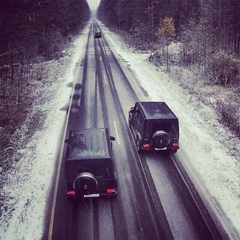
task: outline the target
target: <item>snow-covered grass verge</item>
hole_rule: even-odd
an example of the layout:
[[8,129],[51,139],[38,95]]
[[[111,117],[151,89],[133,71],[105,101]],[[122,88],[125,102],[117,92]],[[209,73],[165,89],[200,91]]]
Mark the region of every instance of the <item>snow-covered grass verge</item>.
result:
[[28,114],[26,120],[14,134],[11,139],[15,152],[14,156],[9,156],[9,161],[11,161],[11,168],[7,171],[1,172],[1,179],[3,187],[1,190],[1,198],[0,239],[41,239],[44,228],[44,215],[50,186],[54,171],[55,162],[54,162],[57,149],[58,140],[67,114],[59,109],[68,103],[71,89],[65,86],[74,79],[74,71],[81,55],[83,45],[86,35],[83,31],[83,35],[79,36],[65,52],[65,56],[58,60],[49,61],[35,66],[36,69],[41,69],[41,77],[36,75],[36,79],[30,82],[34,100],[28,110]]

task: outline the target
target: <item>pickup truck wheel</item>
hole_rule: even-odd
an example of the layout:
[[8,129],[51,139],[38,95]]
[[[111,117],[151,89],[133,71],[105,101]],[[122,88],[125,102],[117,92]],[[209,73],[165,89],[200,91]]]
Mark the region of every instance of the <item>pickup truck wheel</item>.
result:
[[87,192],[91,192],[96,191],[98,187],[98,183],[96,179],[92,173],[87,172],[83,172],[79,174],[73,183],[73,185],[74,189],[79,190],[84,193]]
[[152,137],[153,145],[155,148],[159,148],[160,149],[165,148],[169,145],[170,141],[170,137],[169,136],[165,131],[159,130],[154,133]]

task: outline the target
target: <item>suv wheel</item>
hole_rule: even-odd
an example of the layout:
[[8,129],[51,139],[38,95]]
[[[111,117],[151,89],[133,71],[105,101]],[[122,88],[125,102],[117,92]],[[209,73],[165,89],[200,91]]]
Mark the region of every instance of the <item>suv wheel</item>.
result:
[[73,183],[73,185],[74,189],[79,190],[84,193],[96,191],[98,187],[98,183],[96,179],[92,173],[87,172],[83,172],[79,174]]
[[159,148],[160,149],[165,148],[169,145],[170,141],[170,137],[169,136],[165,131],[159,130],[154,133],[152,137],[153,145],[155,148]]
[[131,122],[129,117],[128,122],[129,127],[131,130]]
[[142,150],[141,148],[139,139],[137,139],[136,142],[137,150],[139,154]]

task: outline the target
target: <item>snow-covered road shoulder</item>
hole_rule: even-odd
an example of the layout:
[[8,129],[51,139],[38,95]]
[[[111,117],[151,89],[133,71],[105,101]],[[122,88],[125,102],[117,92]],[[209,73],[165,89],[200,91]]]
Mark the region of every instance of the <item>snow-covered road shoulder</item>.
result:
[[[14,146],[18,149],[15,157],[15,161],[12,168],[6,173],[5,179],[7,179],[4,187],[1,192],[2,202],[0,225],[0,239],[41,239],[44,229],[45,210],[50,186],[54,171],[55,163],[54,161],[60,134],[66,117],[66,112],[60,110],[69,100],[71,89],[66,87],[68,83],[74,80],[75,69],[78,64],[87,34],[86,31],[74,41],[72,45],[64,54],[65,56],[58,60],[49,61],[39,66],[44,72],[41,77],[41,81],[39,80],[30,83],[34,90],[35,99],[29,111],[28,117],[21,127],[14,135],[12,141],[15,142]],[[30,140],[28,137],[28,131],[32,132]]]
[[[198,95],[190,94],[188,89],[182,86],[181,82],[178,82],[178,75],[167,74],[151,64],[148,60],[149,54],[144,54],[136,53],[123,42],[119,36],[110,31],[106,27],[107,38],[111,40],[111,46],[114,50],[124,61],[137,78],[140,84],[148,94],[153,101],[165,101],[171,108],[178,117],[180,122],[180,148],[178,155],[189,174],[199,186],[221,218],[223,223],[229,228],[228,231],[233,239],[240,239],[240,142],[238,138],[232,134],[229,130],[219,123],[218,116],[213,107],[210,103],[199,99],[199,93],[204,100],[204,94],[208,89],[195,89]],[[181,72],[182,76],[188,77],[192,73],[182,67]],[[189,77],[185,80],[191,85],[195,81],[193,78],[191,84]],[[141,65],[141,70],[138,69]]]

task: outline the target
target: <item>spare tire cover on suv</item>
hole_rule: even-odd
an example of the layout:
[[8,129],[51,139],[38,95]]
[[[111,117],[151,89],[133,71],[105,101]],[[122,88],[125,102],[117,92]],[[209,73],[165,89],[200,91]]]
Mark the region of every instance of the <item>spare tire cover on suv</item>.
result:
[[170,142],[170,138],[168,134],[165,131],[159,130],[155,132],[152,137],[153,146],[156,148],[163,149],[161,148],[166,148]]
[[96,179],[92,173],[87,172],[83,172],[79,174],[73,183],[73,185],[74,189],[79,190],[84,193],[90,193],[96,191],[98,187],[98,183]]

